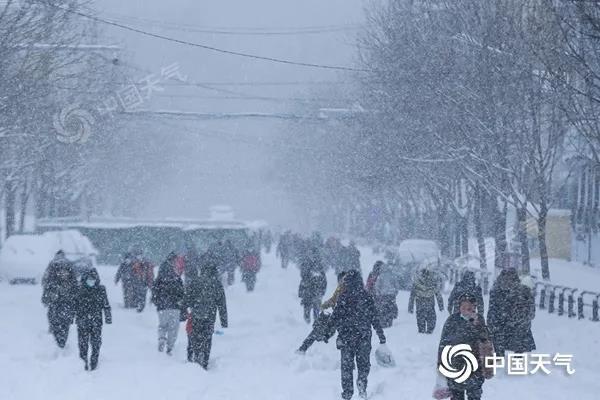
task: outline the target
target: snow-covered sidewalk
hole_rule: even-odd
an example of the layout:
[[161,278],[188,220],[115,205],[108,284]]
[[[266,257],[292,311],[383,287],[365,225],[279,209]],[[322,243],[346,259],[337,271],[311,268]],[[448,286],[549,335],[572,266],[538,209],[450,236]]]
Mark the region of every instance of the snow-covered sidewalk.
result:
[[[157,352],[157,315],[152,305],[142,314],[123,309],[121,291],[112,282],[114,267],[99,268],[113,307],[113,325],[105,326],[99,370],[91,373],[85,371],[77,353],[76,330],[72,326],[66,351],[58,351],[47,331],[45,310],[40,303],[41,291],[40,286],[12,286],[0,283],[0,314],[2,321],[0,332],[0,400],[60,400],[83,399],[95,400],[254,399],[270,400],[281,399],[338,399],[340,391],[339,355],[332,340],[329,344],[317,343],[303,357],[293,353],[310,329],[303,321],[297,295],[299,274],[295,266],[283,271],[271,255],[267,255],[254,293],[248,294],[240,283],[227,290],[230,324],[224,335],[214,337],[211,369],[207,372],[185,361],[187,339],[182,325],[173,357]],[[573,320],[540,312],[533,326],[539,353],[573,353],[576,372],[572,377],[555,369],[550,376],[497,376],[484,384],[484,399],[562,400],[568,398],[597,399],[600,388],[600,323]],[[396,357],[397,367],[387,370],[373,365],[370,377],[369,391],[375,399],[430,399],[435,376],[435,359],[441,327],[448,313],[438,314],[438,326],[432,336],[417,335],[413,316],[406,313],[408,293],[402,291],[398,299],[401,314],[393,327],[387,330],[388,345]],[[372,256],[363,259],[365,271],[371,266]],[[330,274],[328,294],[334,289],[334,277]]]

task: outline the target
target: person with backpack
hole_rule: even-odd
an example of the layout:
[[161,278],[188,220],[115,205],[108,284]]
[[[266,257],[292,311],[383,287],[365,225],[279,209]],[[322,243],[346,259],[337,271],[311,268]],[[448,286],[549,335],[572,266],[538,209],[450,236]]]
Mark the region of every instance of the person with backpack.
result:
[[450,314],[452,314],[458,311],[458,299],[464,294],[468,294],[475,298],[476,298],[476,308],[478,313],[484,315],[484,309],[483,292],[481,286],[476,283],[474,271],[467,270],[465,271],[461,280],[456,283],[448,299],[448,310]]
[[327,287],[327,280],[318,248],[314,246],[309,246],[306,253],[300,262],[301,278],[298,293],[299,297],[304,310],[304,318],[307,323],[311,323],[311,312],[312,312],[314,320],[318,319],[321,303]]
[[485,367],[484,358],[493,354],[493,350],[489,333],[482,315],[476,312],[478,299],[470,293],[464,293],[457,299],[458,309],[447,318],[443,328],[438,348],[438,366],[450,367],[454,370],[459,371],[465,368],[466,358],[457,356],[450,359],[444,359],[444,347],[465,344],[469,346],[480,367],[474,371],[464,383],[458,383],[453,379],[447,378],[447,384],[450,391],[452,400],[464,400],[466,395],[469,400],[481,400],[482,386],[486,378],[491,378],[492,374],[491,369]]
[[352,398],[354,390],[354,382],[353,371],[356,364],[358,370],[357,383],[359,394],[363,399],[367,397],[368,376],[370,371],[370,361],[372,328],[376,331],[381,344],[385,344],[386,340],[372,297],[365,291],[360,273],[355,270],[350,270],[343,279],[343,289],[340,294],[329,321],[329,325],[337,330],[338,334],[336,341],[336,346],[341,352],[341,369],[342,399],[347,400]]
[[72,262],[66,259],[64,251],[59,250],[47,268],[42,281],[42,304],[48,308],[47,314],[49,325],[49,330],[53,335],[59,348],[64,348],[68,337],[70,326],[73,322],[76,308],[76,301],[78,286],[75,270]]
[[[109,304],[105,287],[100,284],[100,279],[97,270],[94,268],[82,274],[81,283],[78,292],[77,298],[76,319],[78,336],[79,352],[80,357],[84,362],[84,370],[96,370],[98,365],[99,355],[102,339],[103,313],[106,324],[112,324],[111,308]],[[88,360],[90,346],[91,348],[91,355]]]
[[326,310],[334,308],[336,304],[340,294],[343,290],[343,282],[346,272],[342,272],[337,276],[338,284],[332,296],[321,305],[321,310],[317,318],[313,324],[313,328],[302,344],[296,352],[299,354],[305,354],[306,352],[315,341],[324,341],[326,344],[330,338],[335,334],[335,331],[328,330],[329,326],[329,321],[330,315],[325,312]]
[[418,272],[409,297],[409,313],[413,314],[416,302],[416,316],[418,332],[421,333],[431,334],[435,329],[436,321],[435,300],[437,299],[439,310],[443,312],[443,298],[441,294],[441,282],[433,271],[425,268]]
[[246,246],[246,248],[242,259],[240,268],[242,273],[242,280],[245,284],[248,292],[252,292],[254,290],[257,278],[257,275],[260,270],[261,266],[261,260],[259,251],[255,247],[250,241]]
[[228,325],[226,299],[224,289],[218,274],[218,261],[210,249],[200,257],[201,266],[199,274],[191,276],[185,294],[184,302],[185,308],[191,313],[190,356],[191,360],[201,365],[203,369],[208,369],[208,367],[217,312],[218,311],[222,328],[226,328]]
[[157,277],[153,284],[152,289],[151,301],[156,307],[158,314],[159,323],[158,328],[158,351],[163,353],[166,345],[166,354],[171,356],[178,334],[180,321],[185,315],[183,308],[184,292],[184,288],[182,280],[176,271],[176,254],[172,251],[160,266]]

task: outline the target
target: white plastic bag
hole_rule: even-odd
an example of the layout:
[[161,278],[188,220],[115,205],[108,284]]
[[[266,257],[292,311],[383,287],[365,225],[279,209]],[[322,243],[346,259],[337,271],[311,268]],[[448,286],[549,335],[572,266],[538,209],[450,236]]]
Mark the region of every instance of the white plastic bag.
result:
[[381,367],[390,368],[395,367],[395,361],[391,352],[385,344],[381,344],[375,351],[375,357],[377,362]]
[[447,378],[438,373],[436,379],[435,385],[433,391],[432,397],[437,400],[447,399],[451,397],[451,393],[448,387]]

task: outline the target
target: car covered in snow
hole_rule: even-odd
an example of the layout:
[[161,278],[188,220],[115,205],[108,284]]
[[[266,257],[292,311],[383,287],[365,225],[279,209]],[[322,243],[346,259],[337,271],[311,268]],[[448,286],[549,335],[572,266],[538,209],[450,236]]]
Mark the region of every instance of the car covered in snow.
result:
[[413,279],[415,272],[425,264],[431,265],[431,261],[440,259],[441,252],[436,242],[431,240],[417,239],[408,239],[401,242],[398,247],[387,247],[385,251],[385,257],[388,264],[392,266],[398,280],[398,288],[401,290],[411,290]]
[[31,234],[13,235],[6,239],[0,250],[0,278],[11,283],[35,283],[40,282],[46,268],[58,250],[63,250],[67,258],[75,263],[76,272],[80,273],[89,268],[95,266],[98,252],[87,237],[76,230],[64,230],[62,231],[49,231],[42,234]]

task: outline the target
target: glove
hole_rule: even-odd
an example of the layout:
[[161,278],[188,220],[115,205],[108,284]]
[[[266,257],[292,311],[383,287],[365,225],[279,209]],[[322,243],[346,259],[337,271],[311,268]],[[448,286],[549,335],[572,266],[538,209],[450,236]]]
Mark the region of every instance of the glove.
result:
[[382,345],[386,344],[386,339],[384,338],[380,338],[380,344]]
[[108,325],[112,324],[112,319],[107,317],[106,319],[105,317],[105,323]]

